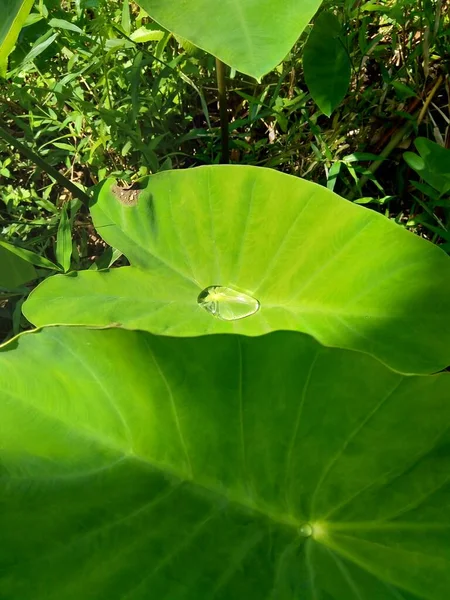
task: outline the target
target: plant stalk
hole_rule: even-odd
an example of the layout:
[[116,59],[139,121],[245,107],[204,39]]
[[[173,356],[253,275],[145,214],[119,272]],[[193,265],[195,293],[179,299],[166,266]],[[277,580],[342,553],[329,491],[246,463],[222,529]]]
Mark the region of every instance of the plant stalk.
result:
[[47,162],[27,146],[25,145],[16,138],[6,129],[0,124],[0,138],[2,138],[17,150],[24,156],[32,161],[37,166],[71,193],[73,197],[78,198],[84,205],[89,205],[90,198],[86,193]]
[[220,113],[221,135],[221,145],[222,149],[221,162],[223,164],[229,164],[229,133],[228,110],[226,82],[225,74],[226,66],[220,59],[216,58],[216,70],[218,89],[219,109]]

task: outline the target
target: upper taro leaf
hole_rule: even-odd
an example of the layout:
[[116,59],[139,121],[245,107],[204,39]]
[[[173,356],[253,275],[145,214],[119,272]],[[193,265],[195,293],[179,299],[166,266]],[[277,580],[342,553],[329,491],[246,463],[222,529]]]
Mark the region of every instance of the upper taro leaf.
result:
[[450,364],[450,260],[439,248],[405,231],[381,215],[350,203],[321,186],[270,170],[252,167],[217,166],[161,173],[148,179],[142,192],[119,190],[111,179],[99,186],[91,211],[97,230],[110,245],[126,254],[132,266],[100,272],[89,271],[51,277],[38,286],[23,306],[25,316],[37,326],[55,323],[101,325],[118,324],[159,334],[186,336],[225,332],[258,335],[277,329],[298,330],[314,335],[321,343],[369,352],[402,372],[434,372]]
[[217,57],[235,69],[254,77],[258,78],[270,71],[282,61],[321,4],[323,0],[138,0],[138,4],[154,19],[164,27]]
[[0,350],[0,499],[0,597],[5,600],[81,600],[200,600],[447,600],[450,587],[450,435],[450,375],[401,376],[367,355],[323,347],[304,334],[279,331],[263,337],[215,336],[181,339],[130,331],[51,328],[21,336]]

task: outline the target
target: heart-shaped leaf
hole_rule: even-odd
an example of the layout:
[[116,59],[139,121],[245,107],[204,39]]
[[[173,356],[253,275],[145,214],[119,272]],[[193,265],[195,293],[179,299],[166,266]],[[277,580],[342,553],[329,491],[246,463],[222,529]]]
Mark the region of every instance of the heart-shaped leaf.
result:
[[212,54],[237,70],[254,77],[259,78],[273,69],[283,60],[323,1],[321,0],[172,0],[138,0],[138,4],[155,20],[165,28],[186,39],[202,49]]
[[[25,316],[37,326],[57,323],[99,325],[119,324],[160,334],[187,336],[226,332],[259,335],[279,328],[307,332],[325,344],[361,350],[370,353],[403,372],[434,372],[450,364],[450,259],[440,249],[406,231],[384,217],[362,207],[351,204],[321,186],[270,170],[252,167],[218,166],[162,173],[151,177],[143,190],[120,190],[111,179],[99,187],[91,211],[97,231],[110,245],[124,253],[133,266],[101,272],[88,271],[49,278],[37,287],[23,306]],[[247,307],[231,296],[237,292],[249,296]],[[231,289],[228,300],[224,290]]]
[[349,55],[343,41],[342,28],[340,22],[332,12],[324,12],[317,18],[304,49],[303,61],[305,80],[309,90],[314,100],[325,115],[329,116],[344,98],[350,84],[351,72],[351,67]]
[[8,289],[14,289],[36,278],[36,272],[32,264],[15,253],[16,248],[10,244],[0,241],[0,287]]
[[212,336],[182,339],[129,331],[52,328],[20,336],[0,351],[0,426],[2,477],[0,481],[0,596],[6,600],[31,599],[186,600],[311,599],[324,600],[446,600],[450,586],[450,453],[448,426],[450,419],[450,375],[401,376],[365,354],[322,347],[310,337],[292,332],[276,332],[262,337]]

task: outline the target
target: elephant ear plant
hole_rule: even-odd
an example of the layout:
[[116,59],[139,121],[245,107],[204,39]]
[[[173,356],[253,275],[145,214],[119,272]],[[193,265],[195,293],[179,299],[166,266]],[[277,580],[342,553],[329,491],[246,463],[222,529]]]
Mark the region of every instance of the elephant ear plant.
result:
[[259,78],[275,68],[286,56],[321,4],[323,0],[223,0],[219,2],[208,0],[138,0],[138,4],[155,20],[164,27],[213,55],[236,70],[254,77]]
[[268,169],[246,166],[210,166],[187,170],[163,172],[143,181],[141,190],[121,190],[114,180],[107,180],[96,188],[91,208],[94,224],[102,238],[128,258],[132,266],[102,271],[87,271],[51,277],[36,288],[23,306],[25,317],[35,325],[64,324],[123,327],[167,335],[191,336],[215,333],[258,335],[281,329],[307,332],[324,344],[368,352],[395,369],[405,372],[431,373],[450,365],[450,259],[437,247],[405,231],[381,215],[346,201],[322,186]]
[[262,168],[217,166],[159,174],[143,181],[142,189],[123,190],[111,179],[98,186],[90,208],[98,233],[130,259],[131,267],[55,275],[38,286],[24,305],[25,316],[41,328],[20,335],[0,349],[0,430],[2,475],[0,481],[0,597],[7,600],[104,598],[110,600],[249,600],[446,600],[450,586],[450,374],[429,374],[450,364],[449,290],[450,260],[442,251],[369,210],[349,203],[320,186]]

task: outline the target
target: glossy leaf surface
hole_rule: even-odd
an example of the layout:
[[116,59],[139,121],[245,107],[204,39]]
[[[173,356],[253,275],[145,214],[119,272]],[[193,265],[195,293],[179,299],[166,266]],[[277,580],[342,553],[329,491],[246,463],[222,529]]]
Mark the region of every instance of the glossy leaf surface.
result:
[[223,0],[219,2],[212,0],[139,0],[138,3],[148,14],[165,28],[186,39],[195,45],[219,58],[224,62],[237,70],[257,78],[267,73],[279,64],[286,56],[322,2],[322,0]]
[[[30,296],[24,305],[24,315],[35,325],[58,323],[102,325],[117,324],[161,334],[188,336],[225,332],[259,335],[279,328],[307,332],[324,344],[366,351],[404,372],[434,372],[450,364],[450,259],[439,248],[405,231],[382,216],[344,200],[321,186],[270,170],[252,167],[219,166],[161,173],[150,178],[143,192],[119,190],[110,179],[99,188],[91,211],[98,233],[112,246],[125,254],[133,266],[101,272],[88,271],[46,279]],[[213,315],[198,303],[199,295],[213,285],[243,292],[259,302],[259,311],[249,310],[250,317],[228,322]]]
[[322,12],[317,19],[304,48],[303,61],[305,80],[313,99],[325,115],[329,116],[344,98],[350,84],[351,70],[350,58],[344,44],[341,24],[335,15],[330,12]]
[[53,328],[20,336],[0,351],[1,512],[0,597],[6,600],[31,599],[186,600],[306,599],[311,600],[446,600],[450,586],[450,529],[449,374],[423,377],[398,375],[367,355],[322,347],[310,337],[292,332],[277,332],[263,337],[213,336],[186,339],[153,336],[142,332]]

